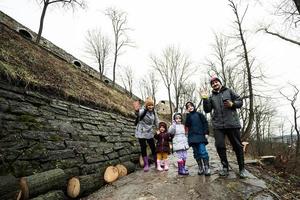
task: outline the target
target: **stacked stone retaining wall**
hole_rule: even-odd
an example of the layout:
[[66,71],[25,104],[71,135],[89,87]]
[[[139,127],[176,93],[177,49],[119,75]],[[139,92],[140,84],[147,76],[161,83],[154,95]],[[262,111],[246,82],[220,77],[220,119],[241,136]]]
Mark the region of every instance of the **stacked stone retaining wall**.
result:
[[125,117],[120,114],[97,110],[88,107],[58,99],[45,95],[14,86],[4,82],[0,82],[0,174],[12,174],[17,177],[26,176],[36,173],[56,168],[62,168],[71,176],[90,174],[95,173],[101,168],[130,160],[134,162],[138,160],[139,154],[139,147],[136,139],[134,136],[134,119]]

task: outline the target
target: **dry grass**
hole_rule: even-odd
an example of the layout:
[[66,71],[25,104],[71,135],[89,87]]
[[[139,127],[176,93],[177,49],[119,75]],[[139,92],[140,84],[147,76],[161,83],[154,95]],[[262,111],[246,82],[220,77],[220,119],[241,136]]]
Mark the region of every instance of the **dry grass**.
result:
[[126,95],[114,89],[102,82],[79,70],[69,63],[64,60],[59,58],[53,54],[39,46],[21,37],[20,35],[4,26],[1,25],[0,38],[0,72],[2,79],[10,80],[13,83],[23,83],[22,85],[29,88],[39,88],[51,95],[55,95],[67,99],[71,99],[83,103],[93,104],[103,110],[116,111],[126,116],[133,115],[132,106],[133,100]]

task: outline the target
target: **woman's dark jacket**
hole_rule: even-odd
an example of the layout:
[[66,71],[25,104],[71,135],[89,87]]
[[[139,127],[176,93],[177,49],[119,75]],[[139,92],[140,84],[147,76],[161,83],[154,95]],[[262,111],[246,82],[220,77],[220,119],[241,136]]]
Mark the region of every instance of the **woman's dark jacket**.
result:
[[209,132],[208,127],[208,123],[206,117],[201,113],[194,111],[187,114],[185,125],[188,130],[188,142],[191,147],[193,143],[194,144],[201,143],[208,144],[208,142],[205,136],[205,134],[208,134]]
[[[204,99],[203,103],[203,107],[205,112],[208,113],[212,111],[212,124],[214,129],[240,128],[241,128],[239,117],[236,109],[242,107],[243,103],[239,95],[238,95],[230,89],[223,86],[222,87],[220,91],[220,92],[213,91],[211,96],[207,99]],[[233,101],[233,106],[230,108],[225,108],[224,105],[223,101],[227,99]]]
[[171,135],[169,133],[165,132],[164,133],[156,134],[155,133],[154,137],[157,141],[156,148],[156,152],[158,153],[167,152],[165,153],[170,153],[170,142],[172,139]]

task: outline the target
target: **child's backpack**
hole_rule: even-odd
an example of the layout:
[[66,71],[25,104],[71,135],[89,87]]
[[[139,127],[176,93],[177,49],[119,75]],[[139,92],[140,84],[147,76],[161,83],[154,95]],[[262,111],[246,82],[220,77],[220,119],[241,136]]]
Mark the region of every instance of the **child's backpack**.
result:
[[[143,119],[145,116],[148,110],[146,108],[140,117],[139,114],[139,112],[136,112],[136,118],[134,124],[136,127],[137,125],[139,122],[139,121],[143,120]],[[153,111],[154,116],[155,114],[155,112]]]

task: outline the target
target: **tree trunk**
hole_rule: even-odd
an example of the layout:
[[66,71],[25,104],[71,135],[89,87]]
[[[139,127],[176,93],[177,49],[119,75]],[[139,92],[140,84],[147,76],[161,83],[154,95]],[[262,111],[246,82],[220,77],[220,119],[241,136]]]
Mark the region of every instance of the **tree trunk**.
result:
[[18,199],[18,196],[21,191],[19,186],[19,182],[18,179],[11,175],[6,175],[8,176],[0,176],[0,199],[8,199],[6,200],[15,199],[13,200]]
[[135,171],[136,167],[134,163],[130,161],[128,161],[121,164],[125,166],[127,170],[127,174],[129,174]]
[[30,200],[63,200],[67,199],[62,190],[54,190],[56,191],[51,191],[45,194],[39,196],[32,199]]
[[249,60],[248,52],[247,48],[246,43],[243,32],[244,32],[242,28],[242,21],[240,20],[238,12],[237,7],[233,2],[234,1],[229,0],[233,9],[236,17],[236,22],[238,26],[239,35],[242,45],[243,49],[243,53],[245,61],[245,65],[247,74],[247,78],[249,93],[249,110],[248,123],[245,130],[244,134],[242,136],[242,140],[245,140],[249,138],[251,134],[252,127],[254,120],[254,98],[253,91],[251,67]]
[[98,173],[81,176],[78,177],[80,184],[80,191],[79,196],[85,196],[92,193],[93,192],[97,190],[102,186],[105,184],[103,177],[103,173],[101,172],[102,173]]
[[26,177],[22,177],[20,181],[21,191],[22,189],[22,195],[23,199],[27,199],[47,192],[51,190],[60,189],[65,188],[66,186],[67,176],[63,170],[61,169],[55,169],[47,171],[40,173],[39,173]]
[[172,107],[171,94],[171,90],[170,92],[171,89],[169,85],[167,89],[168,91],[169,104],[170,108],[170,119],[172,122],[172,117],[173,111]]
[[299,15],[300,13],[300,1],[298,0],[293,0],[298,12]]
[[39,44],[41,37],[43,29],[44,20],[47,9],[47,8],[49,4],[48,5],[49,0],[45,1],[47,2],[44,2],[44,6],[42,12],[40,20],[40,24],[38,34],[36,39],[36,43]]

